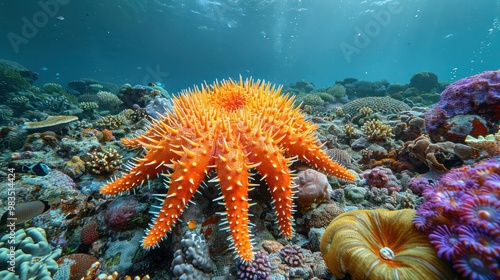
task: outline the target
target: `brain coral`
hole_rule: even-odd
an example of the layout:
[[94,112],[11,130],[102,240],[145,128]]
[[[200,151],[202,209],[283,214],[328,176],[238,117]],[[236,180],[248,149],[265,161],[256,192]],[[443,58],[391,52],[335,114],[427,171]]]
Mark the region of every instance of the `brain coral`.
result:
[[379,112],[385,114],[391,114],[396,113],[412,109],[406,103],[397,100],[387,96],[385,97],[368,97],[357,99],[345,104],[341,107],[344,113],[350,114],[352,116],[358,114],[360,110],[364,107],[369,107],[375,112]]
[[428,132],[442,127],[446,120],[456,115],[476,114],[485,118],[486,120],[494,122],[500,119],[500,70],[496,71],[486,71],[480,74],[468,77],[455,82],[447,87],[440,95],[440,100],[433,109],[427,112],[425,116],[425,124]]
[[414,210],[407,209],[395,211],[381,209],[377,210],[356,210],[342,214],[335,218],[326,229],[321,241],[320,249],[327,266],[337,279],[344,278],[348,272],[355,279],[453,279],[453,272],[447,264],[436,256],[436,252],[429,242],[426,235],[419,232],[412,226],[412,219],[415,214]]

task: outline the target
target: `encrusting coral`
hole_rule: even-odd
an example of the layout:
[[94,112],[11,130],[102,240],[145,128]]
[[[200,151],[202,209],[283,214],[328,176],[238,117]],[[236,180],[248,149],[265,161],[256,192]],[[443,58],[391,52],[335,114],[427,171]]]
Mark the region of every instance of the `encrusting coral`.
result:
[[334,219],[326,229],[321,241],[320,249],[327,266],[337,279],[343,279],[348,272],[355,279],[406,279],[410,280],[417,279],[454,279],[454,274],[448,264],[436,256],[436,252],[429,242],[426,235],[416,230],[411,223],[416,211],[408,209],[393,211],[382,209],[375,210],[355,210],[340,215]]
[[314,136],[316,125],[306,121],[300,109],[293,107],[293,97],[281,94],[281,89],[260,81],[246,80],[241,79],[238,81],[228,80],[182,92],[180,96],[173,98],[174,109],[157,120],[153,120],[153,124],[149,131],[135,138],[121,140],[127,147],[136,148],[143,147],[146,151],[146,155],[129,165],[130,171],[122,177],[101,188],[101,193],[107,195],[115,195],[128,191],[161,174],[168,171],[169,188],[162,205],[158,210],[153,212],[156,217],[141,244],[146,248],[157,246],[178,219],[207,174],[214,170],[218,173],[211,181],[218,182],[223,195],[215,200],[225,200],[226,215],[223,221],[230,233],[233,247],[241,259],[250,262],[254,256],[252,249],[248,215],[249,202],[248,191],[255,185],[249,183],[250,175],[249,169],[253,168],[264,177],[273,200],[278,225],[282,234],[289,239],[293,234],[292,222],[293,186],[289,166],[295,157],[327,173],[352,182],[356,177],[344,168],[326,156]]

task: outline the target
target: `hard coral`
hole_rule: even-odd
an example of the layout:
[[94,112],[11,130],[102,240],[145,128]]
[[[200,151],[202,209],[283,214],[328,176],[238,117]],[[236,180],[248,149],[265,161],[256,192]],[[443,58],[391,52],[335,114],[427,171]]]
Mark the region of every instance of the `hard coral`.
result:
[[448,86],[441,94],[440,100],[433,109],[427,112],[425,116],[425,123],[427,131],[431,134],[431,138],[437,137],[442,134],[446,120],[458,115],[477,115],[481,116],[490,122],[494,123],[500,119],[500,70],[495,71],[486,71],[480,74],[462,79]]
[[368,184],[373,187],[382,188],[386,188],[389,190],[389,194],[394,191],[398,191],[402,188],[398,184],[397,180],[390,169],[381,167],[376,167],[372,169],[365,171],[362,175],[366,182]]
[[122,157],[115,149],[111,148],[99,148],[94,149],[86,154],[86,162],[89,168],[89,173],[100,176],[106,176],[111,174],[122,166]]
[[54,279],[63,279],[76,280],[81,279],[85,276],[87,272],[98,259],[92,255],[77,253],[64,256],[58,259],[59,268],[55,275],[54,274]]
[[259,280],[270,279],[272,270],[271,265],[269,261],[269,254],[260,250],[255,253],[255,258],[252,262],[248,263],[240,261],[239,262],[236,268],[236,279],[241,280]]
[[496,158],[476,163],[474,166],[466,166],[452,170],[443,176],[437,184],[431,185],[422,193],[426,200],[419,208],[413,222],[418,229],[428,234],[432,245],[437,249],[440,257],[452,263],[454,268],[461,273],[462,277],[470,279],[500,279],[500,265],[497,260],[500,255],[500,163]]
[[426,235],[419,232],[412,227],[411,220],[415,214],[414,210],[405,209],[396,211],[380,210],[356,210],[342,214],[335,218],[327,228],[321,240],[321,252],[328,267],[337,279],[344,278],[348,272],[355,279],[452,279],[454,275],[448,264],[437,257],[434,248],[430,245]]
[[329,194],[329,183],[327,177],[323,174],[315,170],[311,169],[307,169],[299,172],[294,180],[298,187],[298,192],[297,192],[295,201],[300,210],[304,212],[312,208],[314,208],[320,203],[324,201],[328,200]]
[[369,107],[375,112],[379,112],[385,114],[391,114],[403,111],[409,110],[411,108],[405,103],[389,97],[366,97],[364,98],[356,99],[348,103],[344,104],[341,108],[344,113],[354,116],[359,113],[359,110],[364,107]]
[[362,132],[370,139],[381,139],[390,138],[394,136],[392,132],[392,127],[383,123],[379,120],[378,119],[374,119],[372,120],[366,121],[361,128]]
[[86,170],[85,162],[78,156],[73,156],[70,160],[63,163],[62,171],[67,175],[74,179],[78,178],[84,174]]
[[129,227],[132,222],[140,212],[139,202],[132,196],[123,196],[110,203],[104,215],[104,222],[108,229],[115,231],[121,231]]

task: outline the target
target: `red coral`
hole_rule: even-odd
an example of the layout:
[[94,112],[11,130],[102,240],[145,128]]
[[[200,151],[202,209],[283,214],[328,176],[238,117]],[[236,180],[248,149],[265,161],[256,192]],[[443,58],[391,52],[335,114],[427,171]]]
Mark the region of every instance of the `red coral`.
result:
[[92,219],[87,223],[83,226],[81,233],[80,238],[83,244],[90,245],[96,241],[98,240],[99,236],[98,228],[98,224],[96,220]]

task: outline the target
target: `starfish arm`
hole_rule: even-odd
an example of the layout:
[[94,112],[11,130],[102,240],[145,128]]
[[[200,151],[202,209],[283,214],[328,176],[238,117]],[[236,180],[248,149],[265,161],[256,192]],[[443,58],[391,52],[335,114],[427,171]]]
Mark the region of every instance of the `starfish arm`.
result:
[[160,141],[164,136],[164,135],[168,135],[170,137],[176,137],[179,132],[178,130],[174,129],[175,125],[173,118],[170,114],[160,116],[160,119],[156,120],[152,120],[152,124],[149,128],[147,132],[136,137],[132,138],[124,138],[120,141],[127,147],[132,149],[141,147],[143,143],[152,143]]
[[230,140],[228,144],[223,138],[218,145],[218,151],[215,161],[215,166],[218,176],[220,186],[225,203],[227,218],[228,229],[230,232],[233,244],[232,245],[240,258],[244,261],[249,262],[253,260],[253,250],[250,238],[248,223],[248,210],[249,206],[248,199],[248,185],[249,174],[248,170],[250,167],[246,161],[247,159],[243,152],[241,146]]
[[212,150],[212,143],[205,141],[201,141],[202,144],[197,147],[186,148],[183,144],[182,147],[183,151],[177,151],[177,153],[183,153],[182,157],[174,163],[173,169],[173,173],[169,175],[170,179],[170,183],[166,197],[160,210],[156,213],[154,213],[156,217],[152,226],[147,232],[142,244],[146,248],[150,248],[156,246],[170,230],[177,221],[188,203],[209,171],[209,166],[213,165],[214,160]]
[[321,148],[321,147],[316,144],[316,139],[314,138],[312,130],[309,129],[301,131],[297,130],[293,133],[286,133],[280,144],[285,150],[288,155],[293,156],[297,156],[301,160],[320,170],[337,177],[351,182],[355,180],[355,175],[350,172],[345,168],[328,157]]
[[294,186],[290,174],[288,166],[291,160],[284,157],[282,152],[268,135],[267,137],[262,136],[253,141],[249,141],[248,147],[252,152],[249,156],[249,160],[253,162],[260,162],[256,169],[265,179],[273,199],[273,204],[277,219],[278,225],[282,234],[287,238],[291,238],[293,234],[292,220],[293,202],[293,190]]
[[[132,166],[130,172],[123,176],[107,184],[100,189],[100,194],[111,195],[115,195],[132,189],[140,185],[145,181],[153,178],[164,172],[167,169],[166,164],[170,164],[170,160],[175,160],[181,158],[171,149],[167,140],[166,139],[155,144],[157,145],[150,144],[146,144],[151,148],[144,158],[136,159],[136,163],[130,163]],[[166,162],[167,158],[169,162]]]

